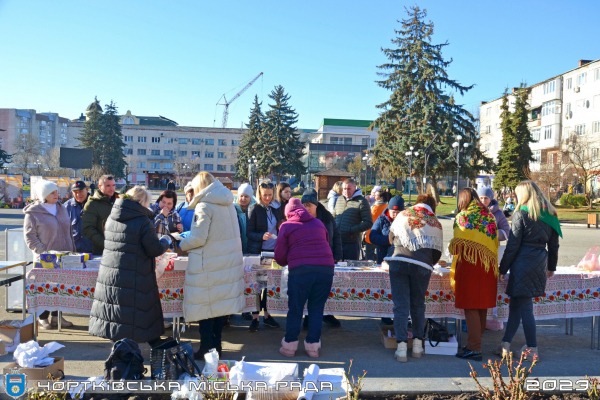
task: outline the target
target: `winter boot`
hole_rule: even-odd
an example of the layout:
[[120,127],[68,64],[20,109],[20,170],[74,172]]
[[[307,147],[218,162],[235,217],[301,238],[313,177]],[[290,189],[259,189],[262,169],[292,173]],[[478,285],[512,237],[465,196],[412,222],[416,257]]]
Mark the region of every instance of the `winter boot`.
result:
[[413,339],[412,353],[412,357],[415,358],[421,358],[424,354],[424,352],[423,343],[421,339],[415,339],[417,338]]
[[319,342],[315,343],[307,343],[305,339],[304,343],[304,347],[307,354],[312,358],[318,358],[319,356],[319,351],[321,347],[321,343],[320,339]]
[[502,342],[493,350],[493,354],[500,356],[503,358],[507,357],[511,353],[510,348],[510,343],[506,342]]
[[281,354],[287,357],[294,357],[298,347],[298,340],[297,340],[293,342],[289,343],[285,341],[284,337],[281,342],[282,347],[279,350]]
[[397,349],[395,353],[395,357],[397,361],[402,362],[406,362],[408,361],[407,356],[407,343],[405,342],[401,342],[397,344]]
[[528,347],[526,344],[521,350],[522,354],[523,353],[528,350],[529,350],[529,354],[525,356],[525,360],[529,360],[532,361],[534,357],[538,356],[537,357],[537,360],[539,363],[538,347]]

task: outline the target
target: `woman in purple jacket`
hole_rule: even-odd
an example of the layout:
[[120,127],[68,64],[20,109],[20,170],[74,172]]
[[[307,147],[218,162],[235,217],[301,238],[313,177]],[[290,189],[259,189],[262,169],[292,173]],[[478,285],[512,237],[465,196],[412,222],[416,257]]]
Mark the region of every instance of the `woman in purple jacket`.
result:
[[335,265],[331,248],[329,244],[328,232],[322,222],[311,215],[303,206],[299,198],[291,198],[285,209],[287,220],[281,225],[275,249],[275,260],[278,264],[283,266],[287,265],[289,270],[288,287],[288,310],[286,328],[286,334],[281,343],[280,353],[285,356],[290,357],[294,356],[298,347],[298,337],[300,333],[304,306],[307,301],[309,324],[308,333],[304,342],[304,349],[311,358],[318,358],[321,345],[321,334],[324,306],[331,290]]
[[[494,198],[494,194],[493,190],[489,187],[481,187],[476,191],[481,201],[493,214],[496,220],[496,224],[498,229],[498,241],[504,241],[508,240],[510,228],[509,224],[503,212],[498,203]],[[502,258],[500,254],[500,259]]]

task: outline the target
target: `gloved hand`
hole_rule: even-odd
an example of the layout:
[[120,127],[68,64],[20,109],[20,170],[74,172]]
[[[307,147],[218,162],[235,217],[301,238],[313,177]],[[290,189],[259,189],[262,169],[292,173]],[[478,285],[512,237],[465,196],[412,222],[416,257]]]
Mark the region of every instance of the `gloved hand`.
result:
[[169,245],[171,245],[173,241],[171,237],[168,235],[164,235],[159,239],[163,240],[163,239],[167,241]]

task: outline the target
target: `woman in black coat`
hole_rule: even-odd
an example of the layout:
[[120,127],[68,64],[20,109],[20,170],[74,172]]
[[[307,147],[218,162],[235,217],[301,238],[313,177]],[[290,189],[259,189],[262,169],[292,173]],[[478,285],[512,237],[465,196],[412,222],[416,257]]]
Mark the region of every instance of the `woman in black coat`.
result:
[[152,198],[144,188],[136,186],[124,196],[116,200],[105,226],[105,236],[104,249],[95,290],[95,294],[90,316],[89,327],[89,334],[116,341],[125,338],[140,342],[149,342],[152,346],[160,341],[160,335],[164,333],[164,324],[155,271],[155,258],[166,252],[171,242],[169,235],[158,238],[153,222],[154,214],[148,207]]
[[512,219],[512,225],[506,248],[499,268],[500,274],[500,279],[504,280],[509,269],[510,273],[506,294],[510,296],[509,315],[505,333],[501,343],[495,350],[495,354],[506,356],[510,351],[510,343],[515,335],[522,320],[527,345],[521,351],[530,350],[530,358],[538,355],[535,323],[532,298],[544,296],[547,278],[553,277],[557,265],[559,244],[558,236],[562,236],[561,228],[554,207],[544,196],[538,186],[533,181],[524,181],[517,186],[515,190],[518,200]]

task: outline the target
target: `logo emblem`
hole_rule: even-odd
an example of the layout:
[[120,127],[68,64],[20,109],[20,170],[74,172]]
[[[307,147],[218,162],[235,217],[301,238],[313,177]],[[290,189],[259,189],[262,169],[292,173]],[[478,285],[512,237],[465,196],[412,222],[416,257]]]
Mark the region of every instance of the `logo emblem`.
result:
[[11,374],[5,374],[5,389],[7,394],[12,397],[16,398],[20,397],[25,394],[26,390],[26,375],[19,372],[21,372],[19,368],[11,368]]

